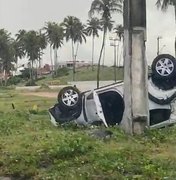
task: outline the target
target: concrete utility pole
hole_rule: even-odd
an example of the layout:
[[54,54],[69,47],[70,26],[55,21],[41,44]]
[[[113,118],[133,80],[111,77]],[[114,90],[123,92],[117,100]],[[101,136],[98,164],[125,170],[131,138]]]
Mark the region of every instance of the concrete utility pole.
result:
[[157,57],[159,55],[160,51],[160,39],[162,39],[161,35],[160,37],[159,35],[157,38]]
[[121,125],[126,132],[130,134],[139,134],[143,133],[146,126],[148,126],[149,119],[148,100],[147,74],[147,65],[145,55],[146,28],[146,0],[124,0],[124,93],[125,109],[123,119]]

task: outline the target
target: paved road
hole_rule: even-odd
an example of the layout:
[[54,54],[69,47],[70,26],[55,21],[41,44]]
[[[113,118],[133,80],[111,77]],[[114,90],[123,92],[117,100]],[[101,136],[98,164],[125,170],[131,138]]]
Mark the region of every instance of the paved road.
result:
[[[55,89],[62,88],[66,86],[71,85],[71,86],[76,85],[76,86],[80,91],[84,91],[94,89],[96,88],[96,81],[76,81],[72,82],[68,82],[68,85],[51,86],[48,86],[52,89]],[[39,86],[25,86],[23,87],[16,87],[16,90],[22,90],[35,91],[41,87]],[[114,81],[100,81],[100,87],[103,86],[114,83]]]
[[[73,85],[71,86],[76,85],[77,88],[81,91],[85,91],[91,89],[89,90],[94,89],[97,87],[97,82],[95,81],[75,81],[73,82],[69,82],[67,83]],[[100,81],[100,87],[103,86],[114,83],[114,81]]]

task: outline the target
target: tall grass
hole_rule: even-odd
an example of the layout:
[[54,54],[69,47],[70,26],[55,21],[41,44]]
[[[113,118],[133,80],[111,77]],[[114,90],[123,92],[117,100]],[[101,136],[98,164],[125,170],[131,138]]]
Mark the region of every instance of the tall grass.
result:
[[[0,177],[10,177],[13,179],[85,179],[126,179],[176,179],[176,156],[175,152],[176,148],[175,140],[176,132],[176,128],[174,127],[157,130],[148,130],[144,135],[130,137],[117,127],[112,127],[108,129],[113,132],[111,139],[102,140],[89,136],[91,128],[79,127],[74,124],[56,127],[52,126],[49,121],[49,117],[47,110],[50,106],[54,104],[56,100],[47,98],[35,97],[31,96],[29,97],[19,94],[13,90],[7,90],[2,92],[0,104]],[[14,102],[15,109],[12,108],[11,103]]]

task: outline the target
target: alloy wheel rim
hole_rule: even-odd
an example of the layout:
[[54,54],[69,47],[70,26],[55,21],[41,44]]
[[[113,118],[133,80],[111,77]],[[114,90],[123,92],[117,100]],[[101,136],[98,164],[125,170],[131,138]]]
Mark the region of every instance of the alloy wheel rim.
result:
[[156,64],[156,69],[157,73],[161,75],[162,76],[167,76],[169,75],[173,72],[174,68],[174,64],[173,63],[170,59],[166,58],[162,58],[164,59],[160,59]]
[[62,96],[62,101],[65,105],[70,107],[75,105],[78,101],[78,93],[75,91],[71,89],[70,89],[66,91],[65,91],[63,95]]

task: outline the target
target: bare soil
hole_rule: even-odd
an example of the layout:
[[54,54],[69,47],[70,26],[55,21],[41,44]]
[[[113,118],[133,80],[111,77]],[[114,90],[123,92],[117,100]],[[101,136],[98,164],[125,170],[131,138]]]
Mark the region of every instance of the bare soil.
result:
[[31,96],[38,96],[42,97],[55,98],[57,97],[58,93],[54,92],[26,92],[21,94],[24,94],[22,95]]

